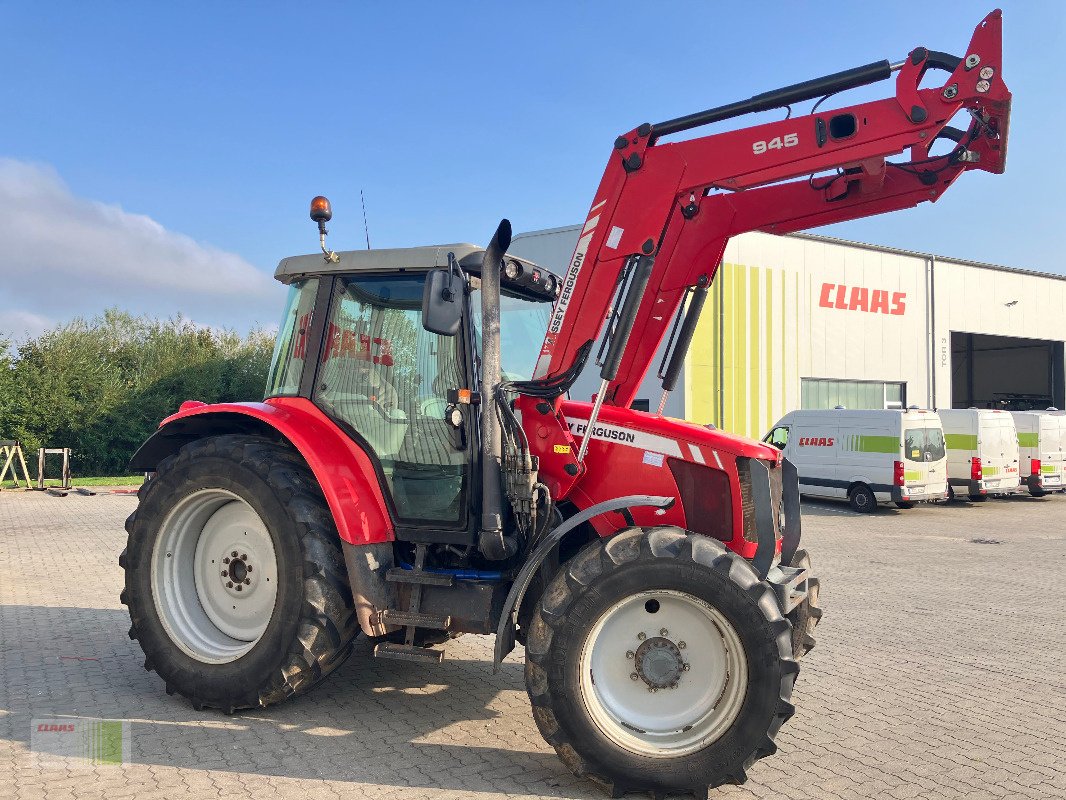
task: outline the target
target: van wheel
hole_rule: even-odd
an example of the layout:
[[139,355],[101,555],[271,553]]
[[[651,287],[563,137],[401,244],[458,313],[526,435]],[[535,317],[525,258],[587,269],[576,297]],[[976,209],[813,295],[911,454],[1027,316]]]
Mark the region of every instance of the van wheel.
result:
[[917,503],[911,501],[895,501],[896,506],[901,509],[913,509]]
[[1035,498],[1041,498],[1047,495],[1049,493],[1043,489],[1037,488],[1033,489],[1029,489],[1029,493]]
[[975,503],[982,502],[986,502],[988,498],[988,495],[972,494],[968,495],[970,501]]
[[871,489],[866,484],[859,484],[853,488],[849,494],[849,499],[851,507],[857,512],[862,513],[871,513],[876,509],[877,503],[876,498]]

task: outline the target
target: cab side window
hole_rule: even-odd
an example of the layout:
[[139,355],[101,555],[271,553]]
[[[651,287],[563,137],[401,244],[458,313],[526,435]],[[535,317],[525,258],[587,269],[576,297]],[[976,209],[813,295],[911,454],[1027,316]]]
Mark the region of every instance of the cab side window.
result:
[[767,439],[768,443],[783,451],[786,446],[788,441],[789,429],[787,426],[780,426],[773,429],[770,433]]

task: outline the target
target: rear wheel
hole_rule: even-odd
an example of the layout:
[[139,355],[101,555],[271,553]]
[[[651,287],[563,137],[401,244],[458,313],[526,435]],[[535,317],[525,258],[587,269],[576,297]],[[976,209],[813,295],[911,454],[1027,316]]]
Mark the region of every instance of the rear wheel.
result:
[[349,655],[357,627],[338,535],[322,494],[306,466],[287,447],[252,436],[226,435],[203,439],[188,445],[159,465],[156,477],[142,487],[139,506],[127,521],[128,543],[119,561],[126,575],[121,601],[128,606],[131,619],[130,637],[138,640],[145,654],[145,668],[159,672],[169,692],[185,695],[197,707],[212,706],[226,711],[267,705],[305,691],[336,667]]
[[674,528],[630,528],[605,541],[593,542],[564,566],[538,602],[527,641],[526,682],[538,728],[566,765],[578,776],[588,777],[619,796],[628,791],[705,793],[708,787],[743,782],[752,762],[777,750],[772,738],[794,710],[789,701],[798,666],[792,655],[792,625],[782,616],[770,585],[760,581],[750,565],[715,541]]
[[896,506],[901,509],[913,509],[917,503],[911,501],[894,501]]
[[858,484],[852,488],[849,494],[849,501],[851,506],[856,512],[863,513],[871,513],[875,511],[877,506],[876,498],[872,490],[866,484]]
[[972,493],[968,495],[969,500],[976,503],[981,502],[986,502],[988,498],[988,495],[976,494],[972,494]]

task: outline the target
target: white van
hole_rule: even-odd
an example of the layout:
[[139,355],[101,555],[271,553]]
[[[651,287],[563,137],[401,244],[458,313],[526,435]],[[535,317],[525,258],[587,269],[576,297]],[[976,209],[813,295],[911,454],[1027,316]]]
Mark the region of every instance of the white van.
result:
[[1015,493],[1020,485],[1019,474],[1020,457],[1016,430],[1013,417],[1009,411],[970,408],[966,409],[939,409],[947,447],[948,461],[949,496],[967,496],[973,501],[983,501],[990,495]]
[[1044,412],[1011,412],[1015,423],[1020,454],[1020,477],[1032,495],[1038,497],[1063,488],[1066,469],[1066,416]]
[[801,494],[815,497],[848,500],[857,512],[872,512],[878,503],[894,502],[901,508],[910,508],[917,502],[945,499],[947,491],[947,479],[944,436],[938,414],[927,410],[857,410],[835,409],[793,411],[783,417],[763,440],[784,450],[785,456],[797,467]]

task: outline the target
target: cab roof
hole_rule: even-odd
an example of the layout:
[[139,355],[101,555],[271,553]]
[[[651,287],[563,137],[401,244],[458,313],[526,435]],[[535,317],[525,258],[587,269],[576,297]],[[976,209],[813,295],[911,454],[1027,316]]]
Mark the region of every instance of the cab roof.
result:
[[[469,243],[448,244],[408,248],[374,249],[338,252],[339,261],[335,263],[326,260],[322,253],[289,257],[281,260],[275,272],[275,279],[288,285],[299,277],[364,271],[387,272],[404,270],[423,271],[448,265],[448,253],[453,252],[463,270],[480,274],[485,249]],[[552,273],[530,261],[508,254],[506,258],[548,274]]]

